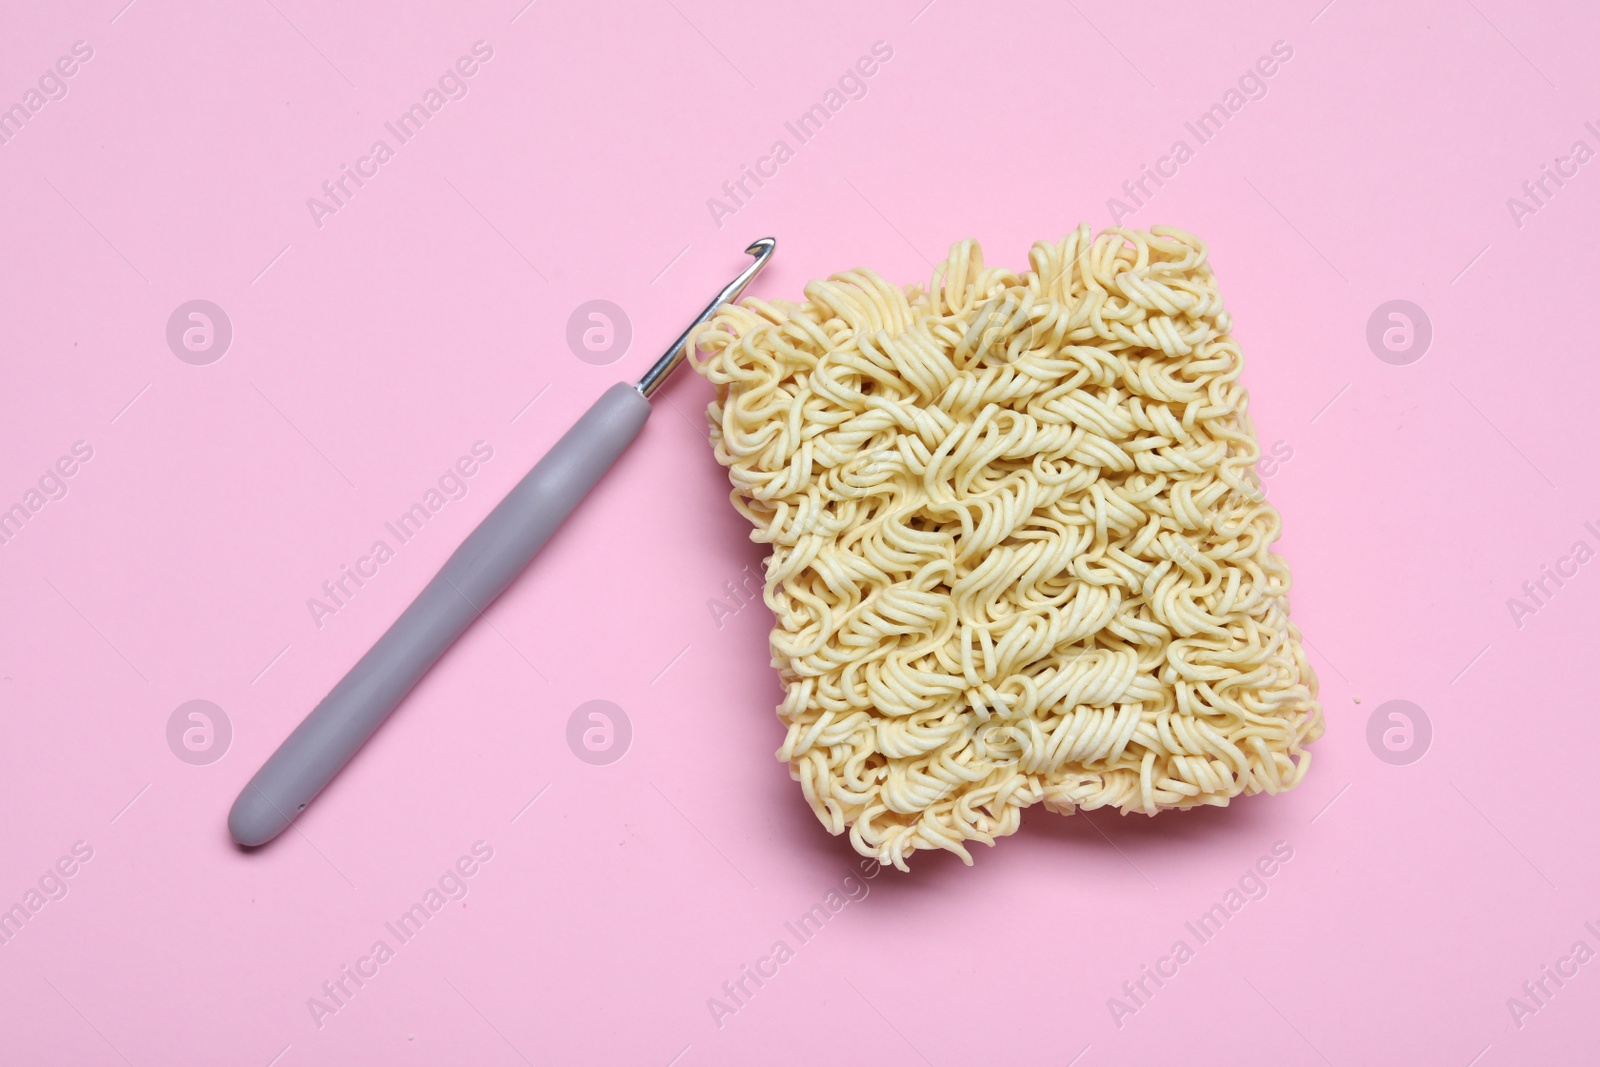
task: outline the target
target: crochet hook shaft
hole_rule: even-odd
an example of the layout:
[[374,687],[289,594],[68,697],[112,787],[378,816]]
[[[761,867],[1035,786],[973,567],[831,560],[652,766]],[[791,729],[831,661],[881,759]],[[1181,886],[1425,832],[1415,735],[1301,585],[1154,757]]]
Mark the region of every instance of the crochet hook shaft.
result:
[[745,249],[755,260],[724,287],[636,385],[624,382],[611,386],[466,538],[426,587],[373,646],[279,746],[239,794],[228,816],[229,834],[242,846],[265,844],[286,829],[341,770],[438,659],[524,569],[560,525],[639,433],[652,408],[648,400],[685,357],[689,335],[726,303],[738,298],[774,252],[775,240],[763,237]]

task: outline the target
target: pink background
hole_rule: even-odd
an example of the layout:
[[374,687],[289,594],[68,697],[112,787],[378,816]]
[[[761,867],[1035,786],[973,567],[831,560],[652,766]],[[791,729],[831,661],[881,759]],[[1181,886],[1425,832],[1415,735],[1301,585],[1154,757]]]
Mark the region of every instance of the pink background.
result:
[[[857,1059],[880,1063],[1551,1064],[1594,1062],[1600,962],[1589,962],[1519,1027],[1506,1002],[1598,928],[1593,662],[1600,564],[1587,564],[1519,628],[1506,602],[1600,521],[1594,430],[1598,161],[1517,223],[1506,201],[1600,122],[1600,17],[1590,5],[1483,0],[1244,2],[1219,12],[1172,0],[983,6],[963,0],[758,5],[709,0],[349,5],[111,1],[11,6],[0,17],[0,106],[17,101],[80,39],[94,54],[0,151],[0,508],[14,505],[80,439],[94,454],[0,552],[0,908],[17,903],[80,840],[94,854],[0,951],[0,1061],[85,1064],[618,1063],[698,1065]],[[773,752],[782,737],[760,605],[716,624],[708,604],[761,555],[732,509],[700,424],[710,387],[680,373],[636,446],[526,575],[440,665],[293,832],[253,855],[230,846],[224,813],[260,762],[394,618],[470,528],[607,385],[639,374],[763,234],[780,245],[755,294],[796,297],[807,278],[863,264],[910,282],[965,236],[1020,269],[1031,241],[1113,222],[1107,200],[1166,151],[1279,40],[1294,54],[1129,222],[1178,224],[1205,237],[1238,326],[1260,439],[1293,451],[1269,481],[1329,722],[1306,783],[1290,795],[1155,819],[1029,813],[1022,831],[965,868],[951,856],[918,854],[909,877],[888,871],[803,946],[785,928],[852,872],[858,857],[819,827]],[[306,604],[479,439],[495,458],[337,614],[315,625]],[[494,56],[342,209],[315,226],[306,204],[479,39]],[[319,1027],[306,1001],[371,947],[477,841],[494,851],[452,902]],[[222,306],[235,332],[224,358],[203,367],[178,360],[164,338],[174,308],[199,297]],[[611,366],[581,362],[566,345],[567,317],[592,298],[625,308],[634,342]],[[620,762],[593,767],[568,749],[567,718],[594,698],[625,709],[634,739]],[[1435,334],[1421,361],[1391,366],[1367,346],[1367,318],[1393,298],[1423,307]],[[222,759],[193,767],[167,747],[168,717],[195,698],[219,704],[234,732]],[[1393,766],[1368,747],[1368,716],[1398,698],[1421,706],[1434,730],[1422,760]],[[894,54],[807,145],[784,130],[879,40]],[[1204,946],[1186,929],[1281,840],[1294,857]],[[782,137],[795,155],[719,229],[705,202]],[[782,938],[797,953],[719,1027],[706,1003]],[[1195,956],[1118,1026],[1107,1004],[1183,938]]]

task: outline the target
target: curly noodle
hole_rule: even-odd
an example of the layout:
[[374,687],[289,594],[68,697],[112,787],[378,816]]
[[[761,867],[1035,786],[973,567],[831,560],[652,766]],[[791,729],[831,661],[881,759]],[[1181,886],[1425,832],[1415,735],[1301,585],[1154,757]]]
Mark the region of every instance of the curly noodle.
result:
[[733,502],[769,550],[764,599],[776,618],[770,649],[788,696],[777,710],[788,731],[779,753],[822,823],[865,855],[902,868],[915,849],[944,848],[972,863],[965,844],[1015,833],[1024,808],[1039,802],[1062,814],[1114,805],[1124,813],[1227,804],[1233,796],[1288,790],[1303,779],[1323,723],[1315,677],[1287,615],[1288,567],[1270,550],[1281,525],[1253,470],[1259,453],[1239,378],[1243,363],[1201,241],[1173,227],[1091,233],[1085,225],[1060,242],[1034,244],[1027,273],[985,267],[976,242],[956,243],[931,285],[897,289],[869,270],[846,271],[805,287],[806,303],[752,300],[725,308],[691,340],[696,367],[718,390],[709,412],[717,458],[730,472]]

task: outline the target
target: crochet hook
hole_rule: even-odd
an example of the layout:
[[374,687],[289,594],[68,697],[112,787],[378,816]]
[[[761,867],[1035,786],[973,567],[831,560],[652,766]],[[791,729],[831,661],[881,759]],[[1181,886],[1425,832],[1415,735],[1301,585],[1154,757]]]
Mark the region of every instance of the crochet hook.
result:
[[229,833],[242,846],[260,846],[283,832],[354,756],[423,676],[516,577],[638,434],[651,411],[649,399],[686,356],[689,336],[723,305],[737,299],[774,253],[775,239],[762,237],[745,250],[755,259],[723,288],[636,384],[621,382],[610,387],[465,539],[423,590],[372,647],[278,747],[239,794],[228,816]]

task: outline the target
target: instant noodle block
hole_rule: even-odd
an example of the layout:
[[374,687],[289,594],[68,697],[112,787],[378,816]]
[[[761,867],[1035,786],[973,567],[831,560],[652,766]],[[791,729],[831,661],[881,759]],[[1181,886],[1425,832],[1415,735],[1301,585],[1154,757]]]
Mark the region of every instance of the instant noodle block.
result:
[[718,390],[709,412],[716,455],[731,475],[733,503],[768,548],[764,597],[775,618],[770,651],[787,695],[777,710],[788,731],[779,752],[821,822],[865,855],[902,868],[917,849],[947,849],[972,862],[967,845],[1013,834],[1031,804],[1064,814],[1105,807],[1147,815],[1293,788],[1305,775],[1323,725],[1316,680],[1288,614],[1289,569],[1271,549],[1281,527],[1253,469],[1259,453],[1240,376],[1244,364],[1202,242],[1177,228],[1111,229],[1092,237],[1086,225],[1059,242],[1034,244],[1026,273],[985,266],[976,242],[957,243],[928,286],[894,287],[866,269],[808,284],[804,303],[752,300],[724,309],[696,335],[695,366]]

